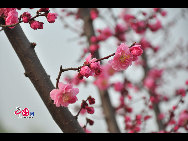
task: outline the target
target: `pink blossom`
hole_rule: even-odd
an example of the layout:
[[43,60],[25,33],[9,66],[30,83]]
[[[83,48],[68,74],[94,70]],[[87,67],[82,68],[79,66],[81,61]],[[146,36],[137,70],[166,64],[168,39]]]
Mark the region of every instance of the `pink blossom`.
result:
[[185,84],[188,85],[188,80],[186,80]]
[[151,48],[152,46],[151,44],[148,40],[147,41],[145,37],[142,37],[140,41],[141,46],[143,50],[148,49],[146,48]]
[[99,75],[102,71],[100,64],[100,62],[95,62],[98,60],[96,58],[92,58],[91,52],[86,59],[87,60],[83,63],[86,65],[90,64],[89,67],[91,70],[91,74],[92,76],[95,72],[95,75]]
[[90,67],[93,72],[97,75],[99,75],[102,71],[101,67],[99,62],[94,62],[90,64]]
[[92,114],[95,112],[94,108],[92,107],[90,107],[86,106],[87,113]]
[[127,116],[127,114],[124,118],[125,123],[130,122],[131,122],[131,120],[130,116]]
[[115,34],[120,34],[124,33],[127,29],[126,26],[125,26],[122,24],[117,24],[115,28]]
[[145,33],[147,26],[147,25],[145,21],[138,21],[131,23],[131,26],[134,31],[139,34],[141,34]]
[[97,44],[91,44],[89,47],[90,52],[94,52],[98,50],[100,46]]
[[95,36],[92,36],[90,39],[90,40],[92,43],[96,43],[98,40],[99,39]]
[[180,126],[184,126],[188,124],[188,111],[186,110],[185,110],[181,112],[178,120],[178,125]]
[[99,31],[101,32],[99,36],[97,36],[97,40],[99,41],[103,41],[107,39],[111,36],[112,36],[113,33],[112,32],[110,28],[109,27],[105,28],[102,30]]
[[47,21],[50,23],[54,23],[56,18],[57,18],[57,14],[55,13],[48,13],[47,16]]
[[126,22],[131,22],[129,21],[133,20],[137,18],[133,15],[131,14],[126,14],[123,16],[123,20]]
[[176,95],[182,95],[180,96],[185,97],[186,94],[186,90],[184,88],[180,88],[176,90]]
[[131,46],[130,51],[133,56],[133,61],[136,61],[138,58],[138,56],[142,55],[143,51],[141,48],[141,45],[136,45],[132,47]]
[[106,64],[102,66],[102,71],[108,75],[108,76],[112,76],[116,73],[114,72],[118,72],[117,71],[113,69],[111,65],[108,63],[106,63]]
[[151,116],[150,115],[146,115],[144,118],[144,122],[145,121],[151,118]]
[[6,17],[7,17],[9,12],[16,9],[17,8],[0,8],[0,16],[3,15]]
[[144,81],[144,86],[151,90],[155,90],[156,87],[160,85],[160,83],[157,83],[157,80],[161,78],[164,70],[162,69],[154,69],[156,68],[152,69],[148,72],[147,76]]
[[114,87],[115,91],[120,92],[122,92],[120,91],[124,88],[124,84],[120,82],[116,82],[115,84],[114,82]]
[[98,13],[99,14],[97,9],[92,9],[90,12],[90,16],[92,20],[94,20],[98,17]]
[[95,104],[95,99],[93,97],[89,96],[88,99],[90,105]]
[[31,21],[30,22],[30,27],[35,30],[39,29],[43,29],[43,24],[45,23],[33,20]]
[[92,73],[91,69],[87,66],[83,66],[80,71],[81,74],[87,78],[92,75]]
[[50,9],[48,8],[41,8],[37,11],[42,12],[46,12]]
[[163,10],[159,13],[163,16],[166,16],[167,14],[167,12]]
[[143,51],[141,48],[141,45],[134,45],[134,46],[130,48],[130,50],[131,54],[135,56],[139,56],[142,55]]
[[[92,61],[91,62],[92,58],[91,52],[86,58],[85,60],[87,60],[83,63],[86,65],[90,64]],[[95,59],[96,59],[96,58],[95,57]]]
[[[83,76],[78,76],[81,74],[79,73],[77,74],[73,77],[72,82],[74,85],[78,85],[83,82],[86,82],[83,80]],[[81,79],[81,77],[82,77],[82,78]]]
[[154,68],[150,70],[148,75],[154,79],[160,78],[162,75],[164,71],[164,69],[156,69]]
[[95,84],[98,88],[102,90],[106,90],[109,86],[109,76],[103,73],[101,73],[96,79],[94,82],[94,86]]
[[151,77],[146,77],[146,79],[144,79],[144,86],[149,89],[151,89],[155,87],[155,80]]
[[[18,19],[18,11],[17,13],[16,9],[12,10],[8,13],[8,14],[5,21],[6,21],[6,25],[10,25],[15,24],[19,22]],[[13,27],[8,27],[11,28],[15,28]]]
[[153,8],[154,12],[159,12],[161,9],[162,8]]
[[165,115],[162,113],[161,112],[158,116],[158,119],[161,120],[165,118]]
[[85,114],[87,110],[83,108],[82,108],[80,112],[81,115],[84,115]]
[[159,30],[161,27],[162,29],[162,26],[160,20],[157,19],[156,23],[152,24],[148,24],[148,28],[149,27],[151,31],[155,32]]
[[133,55],[131,54],[129,49],[127,45],[123,43],[119,46],[118,46],[117,50],[116,50],[114,58],[108,62],[112,65],[112,68],[118,71],[127,69],[132,63],[133,59]]
[[77,88],[72,88],[74,87],[70,84],[64,84],[60,82],[58,84],[58,89],[54,89],[50,92],[50,96],[53,101],[54,99],[54,105],[55,103],[57,107],[63,106],[66,107],[70,104],[72,104],[76,102],[78,100],[76,96],[79,92],[79,89]]
[[27,12],[24,12],[22,15],[22,19],[24,23],[28,23],[31,18],[31,14]]

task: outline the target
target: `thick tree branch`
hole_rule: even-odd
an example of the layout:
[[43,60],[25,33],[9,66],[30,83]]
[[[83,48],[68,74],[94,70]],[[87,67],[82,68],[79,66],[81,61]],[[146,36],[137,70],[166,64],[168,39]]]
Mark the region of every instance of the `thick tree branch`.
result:
[[[101,101],[104,115],[105,115],[105,119],[108,127],[108,131],[114,133],[118,133],[120,132],[116,119],[115,115],[115,111],[111,103],[108,91],[103,91],[99,89],[98,89],[100,97],[101,97]],[[84,22],[84,34],[86,35],[89,45],[91,45],[90,37],[95,36],[95,34],[92,21],[90,17],[90,8],[80,8],[80,16],[81,18]],[[97,50],[94,54],[94,58],[95,56],[98,60],[100,57],[99,53]]]
[[54,87],[49,77],[43,67],[33,48],[32,49],[31,44],[25,35],[19,24],[12,29],[7,28],[4,28],[4,31],[21,62],[25,70],[25,75],[29,78],[36,89],[47,108],[51,115],[54,120],[63,132],[74,133],[83,133],[84,131],[75,118],[66,107],[56,107],[52,100],[50,98],[50,91],[55,88]]

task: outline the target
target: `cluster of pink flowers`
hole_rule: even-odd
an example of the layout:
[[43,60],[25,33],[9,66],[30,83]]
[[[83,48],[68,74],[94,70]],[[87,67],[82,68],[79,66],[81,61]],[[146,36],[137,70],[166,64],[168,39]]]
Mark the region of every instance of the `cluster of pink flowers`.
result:
[[79,89],[77,88],[72,88],[74,87],[70,84],[64,84],[61,82],[59,82],[58,85],[58,89],[54,89],[50,92],[50,96],[53,101],[54,99],[54,105],[55,103],[57,107],[62,106],[66,107],[70,104],[72,104],[76,102],[78,100],[76,96],[79,92]]
[[87,100],[82,100],[81,107],[82,112],[85,111],[83,112],[87,111],[88,114],[94,114],[95,111],[94,108],[95,107],[89,106],[87,102],[88,101],[90,105],[96,104],[95,103],[95,99],[93,97],[89,96],[87,99]]
[[125,25],[121,24],[118,23],[115,27],[115,37],[117,37],[117,39],[121,42],[125,42],[126,41],[125,34],[125,33],[128,29]]
[[157,13],[157,12],[161,14],[162,16],[166,16],[167,14],[167,12],[161,8],[153,8],[153,11]]
[[109,27],[106,28],[105,28],[102,30],[98,29],[98,31],[99,35],[93,36],[90,38],[91,43],[92,43],[89,47],[89,51],[92,53],[96,52],[100,47],[99,44],[99,42],[107,40],[107,39],[113,35],[113,33]]
[[97,8],[92,8],[90,12],[90,16],[92,20],[94,20],[99,16],[99,12],[98,12]]
[[[123,42],[117,49],[113,58],[114,59],[109,60],[109,63],[106,64],[101,67],[102,69],[102,73],[98,76],[96,78],[94,82],[94,83],[98,88],[102,90],[107,90],[105,89],[109,88],[110,84],[109,82],[110,76],[114,75],[116,71],[117,72],[123,70],[125,70],[133,63],[131,62],[137,60],[138,56],[140,56],[143,52],[140,45],[135,45],[130,48],[125,44]],[[120,90],[122,86],[120,83],[118,83],[114,85],[116,87],[115,90]]]
[[158,80],[160,80],[162,76],[164,70],[162,69],[152,69],[148,72],[147,76],[144,81],[144,86],[149,89],[153,91],[156,91],[154,90],[158,87],[156,86],[159,86]]
[[[96,78],[94,82],[92,83],[95,84],[99,89],[104,90],[106,90],[110,85],[109,81],[110,77],[111,76],[115,74],[115,72],[122,70],[125,70],[128,66],[132,64],[132,60],[133,61],[137,60],[138,56],[140,56],[143,52],[140,45],[135,45],[130,48],[126,45],[122,43],[120,46],[118,46],[117,50],[113,59],[106,64],[102,66],[101,67],[100,63],[96,58],[92,58],[92,56],[90,53],[89,55],[86,59],[83,66],[80,69],[78,74],[72,79],[66,78],[67,82],[72,83],[75,85],[77,85],[81,83],[82,82],[86,82],[82,79],[85,77],[88,78],[89,76],[93,76]],[[117,87],[119,87],[118,84]],[[121,88],[116,88],[119,89]]]
[[82,74],[80,77],[80,73],[78,73],[74,75],[72,79],[70,76],[66,76],[64,79],[66,82],[74,85],[80,85],[78,84],[83,83],[87,82],[84,80]]
[[[4,17],[5,21],[6,26],[7,25],[10,25],[18,23],[18,11],[17,13],[16,8],[0,8],[0,16]],[[12,28],[14,27],[9,27]]]
[[141,46],[143,50],[150,49],[148,48],[152,49],[156,54],[157,52],[160,48],[159,46],[155,46],[150,43],[145,37],[142,37],[139,42],[139,43]]
[[180,114],[178,121],[178,126],[181,127],[185,127],[188,131],[188,110],[183,110]]
[[142,117],[143,116],[139,114],[137,115],[136,115],[134,120],[131,120],[130,116],[125,116],[124,118],[125,126],[125,130],[130,132],[127,133],[136,133],[140,131],[141,130],[140,126],[142,122],[141,123]]
[[100,74],[102,70],[100,64],[100,62],[96,62],[97,59],[96,58],[92,58],[92,56],[90,53],[88,57],[87,56],[85,63],[84,61],[84,65],[85,66],[81,67],[80,71],[78,75],[79,75],[79,79],[82,79],[84,77],[88,78],[89,76],[98,75]]
[[131,64],[132,66],[132,61],[136,61],[138,56],[140,56],[143,52],[142,48],[141,50],[141,45],[134,45],[133,47],[129,48],[126,44],[122,43],[117,49],[115,55],[113,59],[108,62],[113,66],[111,67],[117,71],[123,70],[127,69]]
[[[49,12],[49,8],[41,8],[37,11],[37,15],[33,18],[29,12],[24,12],[21,16],[20,15],[21,19],[18,18],[18,12],[16,10],[18,9],[19,10],[22,8],[0,8],[0,16],[4,17],[5,21],[5,24],[8,25],[14,25],[22,22],[26,23],[29,23],[31,28],[35,30],[39,29],[43,29],[43,24],[45,23],[37,21],[34,19],[39,16],[44,16],[46,17],[48,22],[50,23],[54,23],[56,18],[57,18],[57,14],[55,13],[51,13]],[[10,28],[14,28],[16,26],[10,26],[12,27],[8,27]],[[32,9],[31,7],[30,9]],[[22,21],[21,20],[22,18]]]
[[[158,12],[159,13],[163,16],[166,16],[167,12],[159,8],[155,8],[153,9],[153,13],[151,12],[149,12],[153,14],[149,15],[145,12],[141,12],[142,14],[145,18],[146,19],[140,20],[135,16],[129,13],[126,13],[126,11],[123,11],[123,14],[122,12],[120,18],[122,18],[128,26],[132,28],[137,34],[143,34],[145,33],[147,29],[149,29],[153,32],[155,32],[162,28],[162,25],[160,21],[157,17]],[[157,21],[154,23],[152,23],[152,19],[153,20]]]
[[109,75],[108,75],[103,72],[104,73],[102,73],[97,77],[96,78],[94,82],[92,83],[95,85],[101,90],[105,90],[110,86],[109,79]]
[[123,83],[118,81],[119,82],[114,83],[114,90],[118,92],[121,92],[123,90],[124,86],[124,84]]
[[97,30],[99,34],[98,36],[92,36],[91,39],[90,39],[92,43],[97,43],[101,41],[105,41],[106,40],[113,35],[113,33],[109,27],[105,28],[102,30],[99,29]]
[[95,85],[101,90],[107,90],[105,89],[109,88],[110,85],[109,81],[110,77],[114,75],[117,71],[113,69],[111,65],[108,63],[101,66],[102,71],[101,74],[95,77],[96,78],[94,82],[92,83]]
[[179,96],[185,97],[186,96],[186,92],[185,88],[180,88],[176,90],[176,95],[181,95]]

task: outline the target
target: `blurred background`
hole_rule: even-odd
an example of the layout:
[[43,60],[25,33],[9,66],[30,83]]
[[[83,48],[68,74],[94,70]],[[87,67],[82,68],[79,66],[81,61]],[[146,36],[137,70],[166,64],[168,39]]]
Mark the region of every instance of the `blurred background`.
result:
[[[16,54],[3,31],[1,31],[0,34],[0,95],[1,99],[0,106],[0,132],[14,132],[18,133],[23,132],[41,132],[45,133],[52,132],[56,132],[61,133],[61,131],[52,118],[29,79],[24,74],[24,69]],[[44,22],[44,30],[34,30],[30,28],[28,24],[21,23],[21,26],[30,42],[35,42],[37,45],[35,50],[42,64],[46,71],[50,76],[52,82],[55,85],[60,65],[64,68],[71,67],[76,67],[82,65],[84,61],[78,62],[78,60],[82,53],[83,46],[77,43],[79,42],[77,34],[64,27],[60,19],[58,18],[55,23],[50,24],[43,18],[38,17],[38,20]],[[89,85],[86,87],[83,83],[77,87],[81,90],[78,95],[78,100],[74,106],[74,104],[69,106],[70,111],[74,114],[76,114],[75,109],[75,105],[80,105],[81,101],[91,95],[96,99],[96,111],[94,115],[86,115],[95,121],[94,126],[88,126],[88,129],[92,132],[107,132],[107,128],[103,118],[101,109],[99,108],[100,104],[100,100],[95,86]],[[171,40],[171,44],[169,46],[176,42],[181,38],[184,44],[188,42],[188,18],[184,18],[177,22],[176,26],[171,30],[169,40]],[[34,119],[20,119],[13,113],[19,105],[22,109],[27,108],[35,113]],[[180,72],[176,78],[175,83],[171,84],[166,88],[170,90],[173,87],[182,86],[188,78],[188,74],[185,72]],[[128,68],[126,74],[133,74],[130,76],[132,80],[137,79],[142,76],[142,72],[136,67],[133,65]],[[162,22],[165,23],[165,20],[168,20],[174,17],[181,9],[176,8],[166,9],[168,14],[167,18],[164,18]],[[114,52],[116,47],[104,47],[101,52],[101,56],[105,56]],[[146,132],[156,130],[156,125],[151,119],[147,125]],[[116,100],[118,97],[113,90],[110,90],[113,105],[117,105]],[[123,119],[119,116],[118,121],[123,132],[124,127],[121,123],[123,122]],[[135,110],[139,110],[141,103],[138,102],[133,106]],[[96,27],[103,27],[103,23],[99,21],[94,23]],[[85,123],[85,118],[79,117],[79,121],[83,126]],[[76,73],[71,71],[63,74],[73,75]],[[34,15],[36,11],[34,10],[27,10]],[[24,7],[23,10],[17,11],[20,13],[27,11]],[[113,81],[121,79],[117,75]],[[119,12],[119,9],[114,9],[114,12]],[[63,81],[63,75],[60,80]],[[88,81],[93,80],[91,77]],[[50,9],[52,13],[54,9]],[[188,57],[183,59],[188,59]]]

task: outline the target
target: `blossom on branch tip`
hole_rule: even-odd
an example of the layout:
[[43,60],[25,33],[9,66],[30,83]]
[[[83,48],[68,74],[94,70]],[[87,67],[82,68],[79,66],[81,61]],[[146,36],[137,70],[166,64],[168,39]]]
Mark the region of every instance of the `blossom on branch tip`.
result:
[[22,19],[24,23],[28,23],[31,18],[31,14],[27,12],[24,12],[21,17],[22,17]]
[[90,16],[92,20],[95,20],[99,15],[99,11],[95,8],[94,8],[90,10]]
[[118,46],[118,47],[115,54],[114,58],[108,62],[112,65],[112,68],[117,71],[123,70],[127,69],[131,64],[132,66],[133,56],[130,51],[127,45],[123,43],[122,42],[120,46]]
[[92,107],[90,107],[86,106],[87,113],[92,114],[95,112],[94,108]]
[[95,99],[93,97],[89,96],[88,99],[90,105],[95,104]]
[[47,21],[50,23],[54,23],[56,18],[57,18],[57,14],[55,13],[48,13],[47,16]]
[[80,71],[80,74],[86,77],[87,78],[92,75],[92,73],[91,69],[87,66],[83,66]]
[[141,48],[141,45],[134,45],[134,46],[130,48],[130,50],[131,54],[135,56],[139,56],[142,55],[143,51]]
[[54,105],[55,103],[57,107],[63,106],[66,107],[70,104],[72,104],[76,102],[78,100],[76,96],[79,92],[79,89],[77,88],[72,88],[74,87],[70,84],[64,84],[61,82],[59,82],[58,85],[58,89],[54,89],[50,92],[50,96],[53,101],[54,99]]
[[[6,25],[10,25],[15,24],[19,22],[18,19],[18,11],[17,13],[16,9],[12,10],[8,13],[8,14],[5,20],[6,24]],[[8,27],[11,28],[15,28],[13,27]]]
[[124,84],[121,82],[118,82],[114,83],[114,90],[118,92],[121,92],[124,87]]
[[101,73],[100,75],[96,77],[96,80],[92,83],[95,85],[101,90],[105,90],[110,86],[109,81],[109,76],[107,74]]
[[33,20],[31,21],[30,22],[30,27],[35,30],[39,29],[43,29],[43,24],[45,23]]
[[41,12],[45,12],[49,11],[49,8],[41,8],[37,11]]

